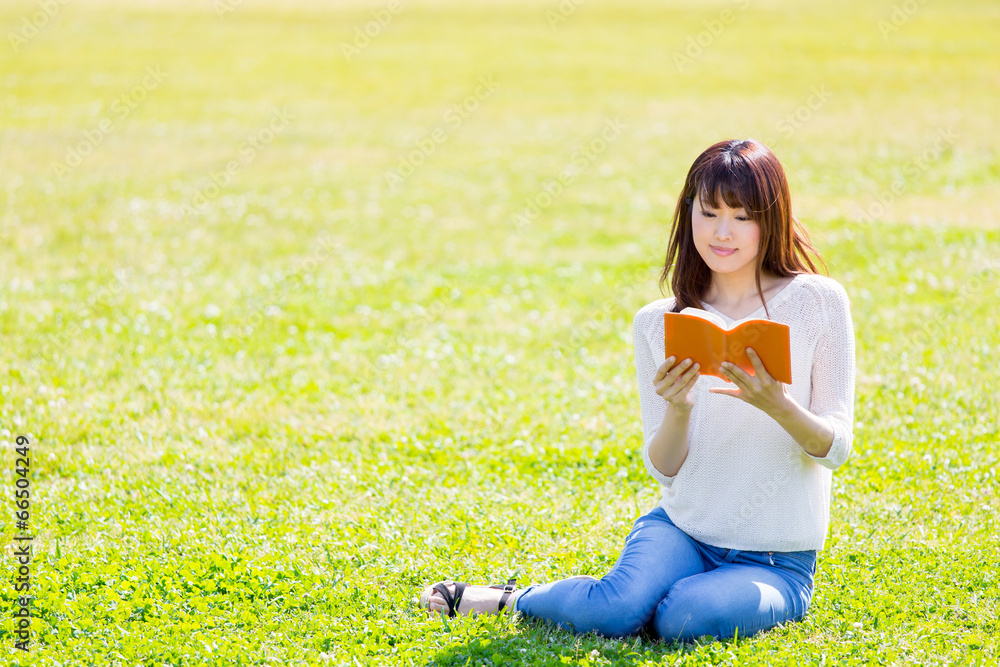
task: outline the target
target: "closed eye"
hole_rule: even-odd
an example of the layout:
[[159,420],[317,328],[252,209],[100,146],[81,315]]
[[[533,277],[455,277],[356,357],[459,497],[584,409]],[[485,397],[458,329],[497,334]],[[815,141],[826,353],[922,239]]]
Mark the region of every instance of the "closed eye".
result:
[[[716,214],[708,211],[702,210],[702,217],[714,218]],[[750,221],[750,217],[743,215],[739,216],[736,216],[736,219],[740,221]]]

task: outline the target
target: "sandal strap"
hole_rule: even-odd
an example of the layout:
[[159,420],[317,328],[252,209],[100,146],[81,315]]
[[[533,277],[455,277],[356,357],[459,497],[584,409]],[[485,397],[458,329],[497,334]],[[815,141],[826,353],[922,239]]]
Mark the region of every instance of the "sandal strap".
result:
[[467,584],[463,582],[452,582],[455,586],[455,594],[453,597],[445,583],[440,583],[433,586],[433,589],[442,595],[448,607],[448,617],[455,617],[458,608],[465,591]]
[[502,589],[504,592],[500,599],[497,611],[500,612],[505,608],[507,601],[516,590],[516,578],[510,578],[506,585],[500,586],[498,585],[490,587],[496,589]]

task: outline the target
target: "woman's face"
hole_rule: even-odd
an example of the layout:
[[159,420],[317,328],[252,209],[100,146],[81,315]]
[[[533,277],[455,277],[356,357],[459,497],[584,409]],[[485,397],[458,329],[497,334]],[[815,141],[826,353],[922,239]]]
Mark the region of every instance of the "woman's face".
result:
[[713,208],[702,202],[700,194],[693,199],[692,214],[692,232],[695,245],[702,258],[713,272],[727,274],[746,272],[753,276],[756,258],[759,250],[759,224],[751,219],[743,208],[729,208],[720,195],[717,199],[720,208]]

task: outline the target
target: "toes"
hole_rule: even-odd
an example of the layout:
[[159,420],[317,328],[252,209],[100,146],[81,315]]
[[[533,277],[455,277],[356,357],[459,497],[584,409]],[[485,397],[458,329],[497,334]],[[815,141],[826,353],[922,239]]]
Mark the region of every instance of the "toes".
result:
[[[447,607],[444,597],[439,592],[435,590],[433,586],[429,586],[424,590],[419,598],[420,606],[429,612],[436,612],[440,613],[446,611]],[[454,586],[452,582],[448,581],[442,583],[449,587],[449,592],[454,594]]]
[[428,588],[421,592],[419,599],[419,605],[424,608],[429,608],[429,606],[432,602],[432,599],[434,594],[431,588]]

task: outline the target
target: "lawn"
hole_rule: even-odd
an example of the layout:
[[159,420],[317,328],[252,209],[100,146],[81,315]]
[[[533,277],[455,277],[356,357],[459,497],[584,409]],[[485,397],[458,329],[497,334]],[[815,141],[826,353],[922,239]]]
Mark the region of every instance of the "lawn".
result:
[[[334,665],[997,664],[1000,627],[997,362],[1000,357],[1000,133],[996,133],[998,7],[994,2],[674,2],[389,0],[362,2],[219,0],[50,0],[0,5],[0,438],[5,443],[1,661],[14,665],[330,664]],[[715,140],[752,136],[771,145],[789,171],[795,211],[853,302],[858,372],[853,456],[834,476],[830,527],[807,620],[744,640],[683,645],[573,635],[524,619],[426,617],[411,604],[423,585],[450,576],[475,583],[532,582],[608,571],[635,517],[655,505],[660,490],[644,470],[632,338],[632,315],[656,298],[673,204],[690,162]],[[16,649],[20,538],[30,535],[31,631],[28,654]],[[15,524],[17,478],[31,484],[26,530]],[[28,473],[17,473],[17,436],[30,442]]]

